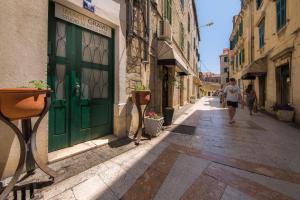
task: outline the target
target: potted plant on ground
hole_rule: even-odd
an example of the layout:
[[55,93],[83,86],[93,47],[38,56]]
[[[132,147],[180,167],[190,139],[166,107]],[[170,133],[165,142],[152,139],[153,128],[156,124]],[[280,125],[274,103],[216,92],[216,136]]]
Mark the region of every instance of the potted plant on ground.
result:
[[288,104],[275,104],[271,107],[273,107],[273,109],[276,113],[277,118],[281,121],[290,122],[292,122],[294,118],[295,111],[293,107]]
[[28,86],[23,87],[19,88],[0,88],[0,110],[2,114],[6,117],[11,120],[25,119],[38,116],[40,114],[41,114],[45,106],[45,100],[46,94],[50,91],[47,84],[39,80],[30,81]]
[[196,100],[196,97],[194,96],[190,96],[190,102],[191,104],[195,104]]
[[133,102],[140,105],[144,105],[148,104],[151,98],[151,92],[148,88],[141,84],[137,84],[135,89],[136,90],[132,91],[132,98]]
[[158,136],[161,132],[164,121],[164,118],[158,115],[154,112],[149,112],[144,119],[145,133],[151,136]]

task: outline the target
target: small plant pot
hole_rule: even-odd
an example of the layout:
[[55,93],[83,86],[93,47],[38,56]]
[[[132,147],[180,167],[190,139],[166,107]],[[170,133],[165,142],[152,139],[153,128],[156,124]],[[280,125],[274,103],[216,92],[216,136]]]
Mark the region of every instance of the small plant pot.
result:
[[196,98],[193,96],[190,97],[190,102],[191,104],[195,104],[196,102]]
[[292,122],[294,118],[295,111],[283,110],[278,110],[276,113],[277,119],[281,121],[288,122]]
[[133,102],[139,105],[145,105],[149,103],[151,98],[151,91],[146,91],[146,90],[144,91],[133,91],[132,94],[132,98]]
[[163,111],[164,120],[164,124],[162,125],[166,126],[170,126],[172,124],[174,112],[174,108],[170,107],[165,107]]
[[160,119],[155,119],[147,117],[145,117],[144,120],[145,131],[147,135],[154,136],[154,137],[158,136],[161,132],[164,121],[163,117],[159,118]]
[[3,115],[9,119],[12,120],[27,119],[33,117],[39,116],[42,112],[45,106],[45,100],[46,94],[50,91],[48,90],[40,90],[32,88],[14,88],[8,89],[10,88],[0,89],[0,110]]

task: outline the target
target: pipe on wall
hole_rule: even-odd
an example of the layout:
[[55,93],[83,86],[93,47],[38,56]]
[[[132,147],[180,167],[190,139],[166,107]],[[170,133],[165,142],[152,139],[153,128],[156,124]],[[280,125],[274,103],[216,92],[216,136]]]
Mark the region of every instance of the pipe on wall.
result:
[[150,44],[149,45],[150,39],[150,14],[151,10],[149,9],[151,9],[150,0],[145,0],[147,1],[146,4],[146,29],[144,33],[145,43],[144,54],[144,58],[143,62],[146,63],[148,63],[149,62],[149,58]]

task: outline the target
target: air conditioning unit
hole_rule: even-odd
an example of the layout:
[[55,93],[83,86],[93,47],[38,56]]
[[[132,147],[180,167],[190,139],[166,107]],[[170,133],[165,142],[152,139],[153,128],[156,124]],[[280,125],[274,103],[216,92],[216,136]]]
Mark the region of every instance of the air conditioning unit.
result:
[[172,33],[171,26],[168,20],[161,20],[159,26],[159,32],[158,37],[161,39],[167,40],[167,41],[171,42],[172,38]]

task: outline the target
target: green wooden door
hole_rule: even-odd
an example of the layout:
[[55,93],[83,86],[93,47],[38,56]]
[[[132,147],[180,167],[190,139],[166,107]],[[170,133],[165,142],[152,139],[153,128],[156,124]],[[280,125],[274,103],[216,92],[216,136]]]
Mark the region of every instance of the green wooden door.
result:
[[113,38],[109,38],[55,18],[53,14],[54,12],[54,6],[50,2],[49,19],[49,35],[48,54],[49,58],[48,71],[48,83],[54,91],[52,95],[52,105],[49,114],[49,151],[53,151],[112,133],[113,101]]

